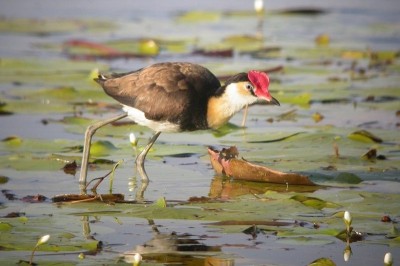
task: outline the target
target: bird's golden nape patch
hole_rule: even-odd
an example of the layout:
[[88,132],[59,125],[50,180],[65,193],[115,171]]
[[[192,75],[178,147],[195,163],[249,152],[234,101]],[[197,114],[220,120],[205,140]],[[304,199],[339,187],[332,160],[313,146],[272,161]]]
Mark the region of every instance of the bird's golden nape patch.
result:
[[244,82],[231,83],[227,85],[225,89],[223,94],[217,97],[211,97],[208,102],[207,109],[207,123],[210,128],[216,129],[228,122],[231,117],[242,109],[247,105],[251,104],[257,101],[257,97],[252,93],[253,85],[248,81],[242,81]]
[[[254,91],[255,89],[251,83],[247,81],[242,81],[244,82],[239,82],[235,84],[236,86],[237,94],[241,97],[246,97],[251,96],[255,97]],[[249,87],[250,86],[252,87]]]

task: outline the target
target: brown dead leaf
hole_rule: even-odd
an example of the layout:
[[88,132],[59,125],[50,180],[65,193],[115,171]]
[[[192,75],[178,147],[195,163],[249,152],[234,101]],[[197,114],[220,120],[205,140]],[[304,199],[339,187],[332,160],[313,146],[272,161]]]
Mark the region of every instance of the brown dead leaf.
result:
[[122,194],[104,194],[98,195],[78,194],[61,194],[63,195],[58,195],[52,198],[53,203],[54,202],[83,202],[92,201],[96,202],[103,201],[107,202],[112,201],[123,201],[124,199],[124,195]]
[[6,215],[2,217],[6,218],[13,218],[25,216],[25,213],[21,212],[12,212],[10,213],[9,213]]
[[273,170],[266,167],[261,166],[257,165],[235,158],[225,158],[221,156],[219,151],[208,148],[208,152],[210,156],[210,160],[214,169],[217,173],[222,174],[238,179],[242,179],[251,181],[264,182],[283,184],[292,185],[317,185],[310,181],[307,176],[300,175],[296,173],[286,173]]
[[29,195],[21,199],[24,202],[34,203],[43,202],[47,199],[45,196],[38,194],[37,196],[33,196]]

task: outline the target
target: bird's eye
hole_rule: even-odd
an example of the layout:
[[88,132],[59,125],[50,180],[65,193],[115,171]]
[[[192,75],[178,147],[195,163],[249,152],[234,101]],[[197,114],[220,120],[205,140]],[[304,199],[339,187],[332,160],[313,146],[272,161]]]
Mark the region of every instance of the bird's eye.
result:
[[245,88],[250,91],[250,90],[254,90],[252,89],[254,88],[252,84],[249,83],[245,85]]

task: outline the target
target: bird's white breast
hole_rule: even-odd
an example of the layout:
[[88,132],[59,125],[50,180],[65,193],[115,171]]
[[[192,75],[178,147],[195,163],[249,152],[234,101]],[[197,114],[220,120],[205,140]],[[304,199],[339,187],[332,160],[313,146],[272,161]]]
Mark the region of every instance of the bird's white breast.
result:
[[123,109],[128,115],[128,117],[134,121],[139,124],[150,128],[155,131],[168,132],[179,132],[180,130],[179,125],[166,121],[156,121],[150,120],[146,118],[144,113],[141,111],[135,108],[127,106],[124,106]]

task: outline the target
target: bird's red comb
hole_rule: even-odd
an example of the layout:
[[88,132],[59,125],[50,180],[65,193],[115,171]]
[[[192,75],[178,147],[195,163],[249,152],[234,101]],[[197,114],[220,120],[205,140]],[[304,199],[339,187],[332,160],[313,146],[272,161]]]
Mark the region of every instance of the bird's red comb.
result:
[[256,86],[255,93],[257,97],[268,99],[266,100],[270,101],[272,98],[268,90],[270,81],[268,76],[265,72],[255,71],[257,70],[252,70],[248,72],[248,77],[251,83]]
[[269,83],[270,83],[268,75],[264,72],[257,71],[255,70],[251,70],[250,72],[249,70],[248,76],[249,80],[258,88],[256,89],[260,89],[264,92],[268,92]]

